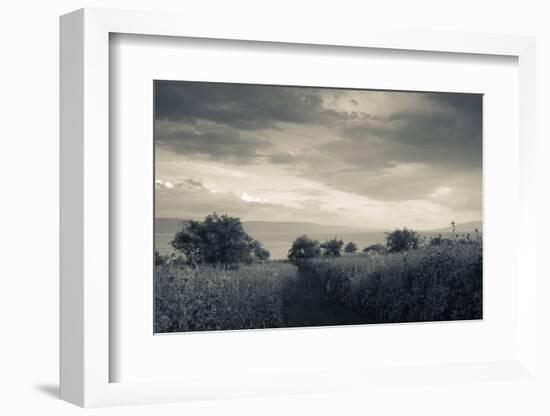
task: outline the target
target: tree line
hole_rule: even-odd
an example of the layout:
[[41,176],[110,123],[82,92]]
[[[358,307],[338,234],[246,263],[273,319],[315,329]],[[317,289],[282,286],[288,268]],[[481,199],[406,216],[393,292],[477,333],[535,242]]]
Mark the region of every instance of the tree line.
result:
[[[171,243],[175,251],[180,253],[186,263],[192,265],[207,264],[230,265],[242,263],[248,264],[257,261],[267,261],[270,257],[270,252],[259,242],[246,233],[239,218],[215,213],[206,216],[203,221],[193,220],[182,221],[181,228],[175,235]],[[308,259],[319,257],[338,257],[345,253],[351,254],[356,253],[359,249],[356,243],[352,241],[345,244],[343,240],[336,237],[320,242],[305,235],[301,235],[295,239],[287,254],[289,260],[296,263]],[[364,248],[362,252],[385,253],[393,253],[417,249],[424,241],[416,231],[405,228],[386,233],[386,244],[374,244]],[[446,244],[451,241],[440,236],[430,239],[429,245],[439,245]],[[465,239],[465,243],[469,240],[469,236]]]
[[[344,246],[344,241],[336,237],[326,240],[322,244],[317,240],[310,238],[306,235],[302,235],[295,240],[288,253],[289,260],[297,262],[307,259],[323,256],[326,257],[339,257],[342,253],[342,248],[345,253],[353,254],[358,251],[358,247],[355,242],[351,241]],[[421,238],[417,232],[406,228],[402,228],[386,234],[386,245],[378,244],[371,245],[364,248],[362,252],[388,253],[405,251],[418,248],[421,242]]]

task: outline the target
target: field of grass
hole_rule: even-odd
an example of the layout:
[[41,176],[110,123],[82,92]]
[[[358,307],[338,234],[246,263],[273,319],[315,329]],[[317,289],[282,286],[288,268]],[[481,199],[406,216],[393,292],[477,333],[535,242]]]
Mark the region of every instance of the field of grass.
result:
[[332,302],[344,305],[357,312],[363,313],[373,321],[383,323],[475,319],[482,319],[482,246],[480,242],[464,244],[453,242],[448,244],[424,247],[406,252],[385,254],[365,253],[334,258],[317,258],[306,261],[299,267],[317,277],[325,292]]
[[283,327],[283,306],[284,296],[292,291],[297,279],[298,270],[294,265],[280,262],[271,262],[243,265],[236,269],[227,269],[222,267],[206,266],[193,267],[173,261],[163,261],[156,264],[155,291],[155,332],[173,332],[215,330],[224,330]]
[[192,266],[175,256],[158,256],[155,277],[155,332],[172,332],[249,329],[306,326],[462,320],[482,319],[482,240],[446,240],[438,245],[423,244],[420,248],[396,253],[367,252],[338,256],[318,257],[296,262],[270,261],[236,264],[231,267],[208,265]]

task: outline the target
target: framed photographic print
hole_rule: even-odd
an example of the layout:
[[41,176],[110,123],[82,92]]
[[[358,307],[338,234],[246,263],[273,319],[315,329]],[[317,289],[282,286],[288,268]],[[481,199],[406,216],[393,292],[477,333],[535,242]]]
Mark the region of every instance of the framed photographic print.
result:
[[482,319],[482,94],[361,90],[351,89],[155,80],[154,84],[155,198],[155,332],[247,329]]
[[499,35],[364,32],[359,36],[312,30],[305,38],[301,31],[251,27],[239,35],[223,24],[206,27],[195,21],[182,27],[178,15],[86,9],[61,17],[61,397],[80,406],[96,406],[365,389],[439,383],[520,382],[534,378],[536,338],[535,268],[528,248],[537,227],[532,212],[534,81],[534,41],[529,38]]

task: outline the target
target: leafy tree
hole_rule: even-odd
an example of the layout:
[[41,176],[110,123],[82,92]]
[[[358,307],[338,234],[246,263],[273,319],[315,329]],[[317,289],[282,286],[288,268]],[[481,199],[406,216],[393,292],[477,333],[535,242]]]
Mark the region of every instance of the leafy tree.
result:
[[270,256],[270,252],[262,246],[261,242],[254,240],[252,243],[254,256],[259,260],[268,260]]
[[405,228],[401,229],[397,229],[391,233],[387,233],[386,241],[387,251],[390,252],[396,252],[407,251],[413,249],[417,249],[420,244],[420,237],[418,232]]
[[325,240],[325,242],[321,244],[321,248],[323,249],[323,255],[326,257],[338,257],[341,255],[341,251],[344,244],[343,240],[340,240],[335,237],[329,240]]
[[250,263],[254,258],[265,259],[269,257],[269,252],[263,248],[259,242],[253,239],[245,232],[239,218],[214,213],[205,217],[204,221],[188,220],[182,222],[181,229],[175,236],[171,243],[174,249],[182,253],[189,264],[219,264],[228,265],[238,263]]
[[358,249],[357,245],[352,241],[348,242],[350,243],[347,243],[344,249],[345,252],[348,253],[355,253]]
[[319,257],[321,252],[320,246],[318,241],[310,238],[306,235],[302,235],[295,239],[292,246],[288,252],[288,257],[290,261],[297,262],[307,259],[312,258]]

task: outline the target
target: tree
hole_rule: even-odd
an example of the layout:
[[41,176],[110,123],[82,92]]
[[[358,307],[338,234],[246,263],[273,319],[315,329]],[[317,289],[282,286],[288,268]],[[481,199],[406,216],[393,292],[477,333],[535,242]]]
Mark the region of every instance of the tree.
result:
[[407,251],[411,249],[417,249],[420,243],[420,237],[416,231],[410,230],[406,228],[401,229],[397,229],[391,233],[387,233],[386,241],[387,251],[391,253],[392,252],[396,252]]
[[348,253],[355,253],[358,249],[357,245],[352,241],[348,242],[350,243],[347,243],[344,249],[345,252]]
[[306,235],[303,235],[296,238],[288,252],[288,257],[290,261],[297,262],[311,258],[319,257],[321,252],[319,242],[310,238]]
[[205,217],[204,221],[188,220],[182,222],[180,231],[175,236],[171,243],[174,249],[182,253],[189,264],[219,264],[228,265],[238,263],[250,263],[255,258],[263,260],[269,258],[269,252],[262,247],[260,242],[256,241],[245,232],[239,218],[221,215],[215,213]]
[[325,240],[325,242],[321,244],[321,248],[323,249],[323,255],[326,257],[338,257],[341,255],[341,251],[344,244],[343,240],[340,240],[335,237],[329,240]]
[[252,243],[254,255],[258,260],[268,260],[270,256],[270,252],[264,248],[260,242],[256,240],[255,239]]

